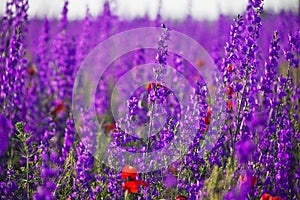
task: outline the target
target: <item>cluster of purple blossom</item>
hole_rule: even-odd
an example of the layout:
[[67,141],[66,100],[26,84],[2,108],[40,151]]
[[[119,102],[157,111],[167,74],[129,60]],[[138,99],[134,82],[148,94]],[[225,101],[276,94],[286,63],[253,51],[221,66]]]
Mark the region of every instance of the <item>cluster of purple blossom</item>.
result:
[[[146,17],[129,21],[121,20],[110,12],[109,3],[105,2],[103,13],[94,19],[87,11],[85,19],[77,21],[68,21],[68,1],[65,1],[60,21],[31,19],[27,20],[28,0],[9,0],[6,5],[6,13],[0,20],[0,191],[0,199],[122,199],[127,198],[122,187],[122,172],[107,166],[98,160],[90,153],[85,145],[98,139],[88,134],[89,138],[81,138],[80,133],[89,133],[89,118],[81,120],[84,125],[82,130],[76,130],[72,114],[72,91],[76,73],[84,59],[95,46],[115,33],[134,28],[155,26],[159,27],[163,24],[161,37],[157,39],[157,49],[140,49],[129,53],[115,62],[98,82],[95,106],[99,123],[102,127],[106,136],[110,138],[110,147],[118,146],[129,152],[148,153],[169,145],[172,140],[189,131],[178,132],[178,127],[196,126],[196,133],[186,152],[176,162],[168,163],[163,169],[139,174],[137,178],[146,181],[150,185],[137,191],[127,184],[126,189],[139,193],[132,198],[147,199],[229,199],[233,200],[252,199],[280,199],[293,200],[300,199],[300,129],[299,111],[300,97],[300,37],[299,14],[284,12],[274,15],[263,12],[263,0],[250,0],[244,15],[239,15],[232,21],[231,17],[221,15],[216,22],[198,21],[189,16],[180,22],[163,22],[159,13],[154,21]],[[127,101],[128,117],[124,119],[129,126],[142,126],[146,123],[150,135],[145,139],[127,133],[113,117],[111,109],[112,91],[115,82],[130,69],[149,62],[157,63],[153,70],[156,79],[137,89]],[[193,63],[188,63],[180,56],[168,51],[168,43],[173,43],[169,27],[184,33],[193,38],[203,46],[212,57],[222,76],[214,81],[224,87],[209,88],[205,82],[194,75],[193,67],[200,68],[207,67],[204,60],[197,60]],[[180,104],[177,98],[164,82],[168,65],[184,75],[194,88],[194,95],[190,97],[191,103],[188,108],[194,115],[182,117]],[[220,107],[221,113],[212,108],[214,101],[210,96],[210,90],[215,90],[226,103]],[[153,110],[158,107],[164,107],[166,117],[163,127],[154,123],[157,116]],[[217,138],[217,144],[206,144],[204,140],[212,135]],[[150,163],[138,163],[130,162],[123,165],[135,165],[139,170]],[[174,77],[174,84],[178,87],[185,87]],[[214,145],[209,152],[204,150],[204,145]],[[176,148],[179,152],[183,144],[177,144]],[[137,73],[135,79],[142,78]]]

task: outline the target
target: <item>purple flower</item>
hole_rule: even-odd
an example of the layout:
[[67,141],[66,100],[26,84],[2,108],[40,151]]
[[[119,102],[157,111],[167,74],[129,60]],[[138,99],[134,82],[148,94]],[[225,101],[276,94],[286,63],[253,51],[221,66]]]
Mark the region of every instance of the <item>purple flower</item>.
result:
[[253,174],[253,171],[249,170],[243,172],[242,173],[239,179],[238,185],[236,186],[226,194],[225,193],[224,200],[244,200],[251,191],[256,183],[257,179],[256,178]]
[[75,132],[75,128],[74,123],[72,118],[70,117],[67,121],[67,127],[65,128],[65,132],[64,145],[62,151],[62,157],[60,157],[60,160],[63,161],[67,158],[69,152],[73,144],[74,140]]
[[284,52],[286,60],[289,62],[289,65],[295,68],[298,68],[299,66],[299,59],[300,47],[299,43],[300,37],[300,31],[299,31],[294,35],[289,35],[288,47]]
[[245,139],[247,140],[243,140],[236,143],[236,146],[235,151],[237,158],[240,163],[245,163],[249,161],[250,160],[255,149],[255,144],[249,139]]
[[261,82],[261,90],[265,92],[266,94],[273,93],[273,86],[274,80],[276,73],[278,65],[278,59],[279,57],[278,52],[280,51],[280,47],[278,43],[279,43],[278,33],[277,31],[274,33],[273,40],[269,49],[269,56],[268,60],[265,64],[265,73]]
[[9,121],[5,119],[3,115],[0,112],[0,136],[1,140],[0,151],[0,156],[3,156],[5,153],[9,143],[9,124],[8,126]]
[[166,188],[171,188],[176,186],[177,184],[177,178],[172,174],[168,172],[165,176],[164,180],[164,184]]
[[35,200],[50,200],[54,199],[49,189],[48,189],[44,187],[39,186],[37,189],[37,192],[34,197]]
[[159,82],[163,82],[163,76],[166,72],[167,59],[168,55],[168,49],[166,43],[169,39],[170,35],[169,28],[162,24],[163,32],[162,32],[158,42],[158,46],[156,56],[156,61],[158,64],[159,65],[154,67],[154,71],[156,75],[156,81]]

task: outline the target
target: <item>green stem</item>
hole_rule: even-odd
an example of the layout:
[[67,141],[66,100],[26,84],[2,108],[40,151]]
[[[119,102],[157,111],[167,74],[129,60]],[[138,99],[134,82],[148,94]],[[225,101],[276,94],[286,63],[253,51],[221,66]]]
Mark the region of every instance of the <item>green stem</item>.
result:
[[231,128],[229,129],[231,140],[232,149],[231,160],[231,166],[233,171],[235,171],[234,164],[234,153],[235,155],[234,146],[234,142],[232,129]]
[[247,83],[250,72],[249,74],[249,68],[247,64],[246,71],[246,76],[245,80],[246,82],[243,86],[240,100],[238,104],[238,110],[237,121],[237,125],[236,130],[234,136],[234,143],[236,142],[236,138],[238,131],[240,128],[241,123],[240,116],[242,109],[242,105],[243,101],[245,98],[244,96],[246,87],[248,82]]
[[29,200],[30,198],[30,192],[29,177],[29,156],[28,145],[27,147],[26,142],[24,142],[24,144],[26,155],[26,178],[27,194],[27,199]]
[[124,200],[128,200],[128,190],[125,191]]
[[150,108],[150,120],[148,132],[148,136],[150,136],[152,131],[153,120],[155,119],[153,119],[154,105],[156,103],[152,103],[151,101]]
[[150,148],[150,137],[152,130],[153,120],[154,104],[155,103],[151,103],[150,106],[150,119],[148,132],[147,141],[147,149],[145,154],[143,154],[147,157],[148,156],[148,152]]

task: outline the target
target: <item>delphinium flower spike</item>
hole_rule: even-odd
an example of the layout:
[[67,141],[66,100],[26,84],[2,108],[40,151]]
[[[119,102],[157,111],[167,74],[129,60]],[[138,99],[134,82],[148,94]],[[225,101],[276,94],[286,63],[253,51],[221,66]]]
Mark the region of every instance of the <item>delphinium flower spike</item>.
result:
[[170,35],[170,31],[168,27],[164,24],[162,24],[163,32],[162,32],[158,42],[158,46],[156,56],[156,58],[155,58],[158,65],[159,66],[155,66],[154,70],[156,82],[163,82],[163,77],[166,72],[167,60],[168,52],[168,48],[167,44],[166,44],[169,39]]

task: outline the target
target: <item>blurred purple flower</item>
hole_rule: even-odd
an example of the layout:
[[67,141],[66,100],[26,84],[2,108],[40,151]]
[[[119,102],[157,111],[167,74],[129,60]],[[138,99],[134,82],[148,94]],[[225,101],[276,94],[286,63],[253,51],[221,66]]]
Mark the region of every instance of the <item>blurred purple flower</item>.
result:
[[238,161],[243,164],[244,163],[248,162],[250,160],[255,149],[255,144],[249,139],[245,139],[247,140],[243,140],[236,143],[236,146],[235,151]]
[[236,186],[231,190],[224,196],[224,200],[241,200],[246,198],[253,188],[253,187],[256,183],[257,179],[254,175],[252,170],[246,170],[241,173],[239,180],[239,184]]
[[3,156],[8,146],[9,142],[8,134],[9,130],[8,122],[2,115],[1,113],[0,116],[0,136],[1,140],[0,149],[0,156]]
[[172,174],[168,172],[167,173],[165,176],[164,180],[164,184],[166,188],[171,188],[176,186],[177,184],[177,178]]
[[52,194],[51,193],[47,188],[39,186],[37,189],[37,192],[34,197],[35,200],[52,200],[53,198]]

